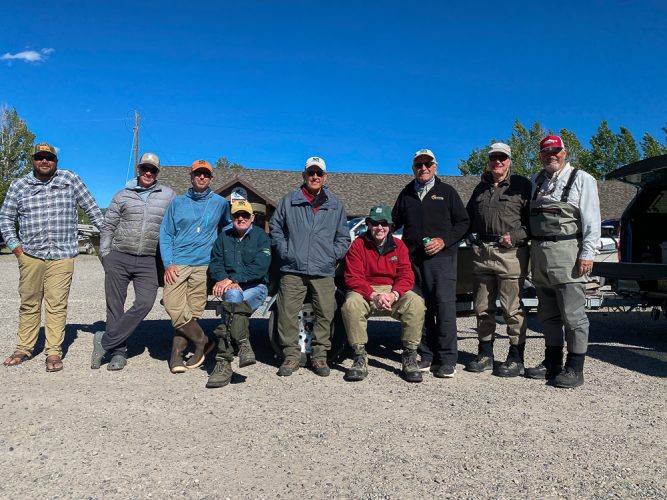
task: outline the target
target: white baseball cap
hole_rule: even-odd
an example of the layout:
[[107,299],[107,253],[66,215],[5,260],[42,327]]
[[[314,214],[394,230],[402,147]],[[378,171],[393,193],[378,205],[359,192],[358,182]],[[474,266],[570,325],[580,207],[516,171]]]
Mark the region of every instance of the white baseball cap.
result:
[[306,160],[305,164],[304,169],[305,170],[312,166],[316,166],[322,170],[324,172],[326,172],[326,164],[324,160],[322,158],[318,157],[310,157]]

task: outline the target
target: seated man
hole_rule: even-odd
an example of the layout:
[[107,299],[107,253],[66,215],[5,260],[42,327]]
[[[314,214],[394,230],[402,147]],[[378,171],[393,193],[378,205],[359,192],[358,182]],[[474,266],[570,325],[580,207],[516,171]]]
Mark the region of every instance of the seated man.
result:
[[239,367],[251,365],[256,362],[249,338],[249,317],[264,301],[267,295],[268,272],[271,260],[270,241],[266,233],[252,224],[255,218],[251,204],[244,200],[231,203],[232,227],[221,232],[214,244],[208,270],[210,277],[216,281],[212,293],[217,297],[222,297],[222,321],[215,331],[218,342],[216,365],[205,386],[211,388],[223,387],[231,382],[232,372],[231,363],[233,356],[232,338],[238,345]]
[[422,382],[422,375],[419,369],[416,350],[421,340],[425,311],[424,300],[411,290],[414,284],[414,275],[406,246],[401,240],[391,235],[392,216],[390,207],[382,205],[372,208],[366,220],[368,231],[353,242],[346,256],[345,283],[348,289],[346,300],[342,308],[342,315],[346,330],[348,341],[354,351],[354,360],[344,379],[348,381],[361,381],[367,376],[367,356],[364,345],[368,342],[367,327],[367,318],[373,314],[384,314],[400,320],[402,328],[401,338],[404,348],[402,359],[402,369],[404,377],[408,382]]

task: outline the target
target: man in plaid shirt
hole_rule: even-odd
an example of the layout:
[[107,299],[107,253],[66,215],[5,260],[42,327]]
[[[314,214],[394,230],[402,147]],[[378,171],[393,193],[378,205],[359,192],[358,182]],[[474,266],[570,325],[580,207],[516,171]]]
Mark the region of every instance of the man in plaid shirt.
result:
[[74,265],[73,260],[78,253],[77,222],[77,206],[81,207],[98,229],[103,221],[103,216],[91,194],[78,176],[69,170],[57,170],[58,159],[55,148],[43,142],[35,146],[32,159],[33,171],[21,178],[14,180],[10,186],[0,212],[0,230],[8,247],[17,258],[19,267],[19,290],[20,300],[18,341],[14,352],[4,360],[5,367],[18,365],[31,358],[41,324],[41,304],[45,302],[46,370],[50,372],[63,370],[61,345],[64,339],[68,298]]

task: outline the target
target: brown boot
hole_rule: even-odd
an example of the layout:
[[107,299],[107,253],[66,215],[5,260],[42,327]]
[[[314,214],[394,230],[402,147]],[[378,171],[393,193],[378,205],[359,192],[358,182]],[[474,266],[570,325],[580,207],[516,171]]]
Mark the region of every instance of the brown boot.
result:
[[183,360],[183,352],[187,346],[187,340],[178,329],[174,329],[174,335],[172,345],[171,358],[170,356],[169,366],[172,373],[184,373],[186,370]]
[[197,368],[203,364],[205,357],[212,349],[215,345],[214,341],[210,341],[194,317],[187,324],[183,325],[180,329],[184,336],[193,343],[195,347],[195,351],[192,357],[185,363],[185,368],[189,369],[193,369]]

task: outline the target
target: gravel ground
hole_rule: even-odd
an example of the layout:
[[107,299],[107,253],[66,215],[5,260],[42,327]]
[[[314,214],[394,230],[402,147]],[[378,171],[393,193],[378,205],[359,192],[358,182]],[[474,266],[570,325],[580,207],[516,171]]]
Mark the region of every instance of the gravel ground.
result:
[[[477,350],[473,317],[458,318],[460,361],[455,379],[441,380],[428,375],[422,384],[408,384],[399,378],[400,350],[397,322],[371,322],[370,375],[363,383],[345,383],[342,377],[350,359],[335,367],[325,380],[302,368],[289,378],[278,378],[264,318],[252,319],[252,336],[259,364],[236,371],[232,385],[212,391],[204,388],[211,362],[190,374],[171,375],[166,364],[170,346],[170,324],[159,302],[131,339],[129,363],[122,372],[89,369],[92,332],[104,326],[103,270],[95,257],[78,257],[69,305],[64,372],[46,374],[42,355],[18,367],[0,369],[3,396],[0,402],[0,498],[422,498],[667,497],[667,411],[667,321],[652,321],[647,313],[591,313],[591,344],[586,366],[586,385],[574,390],[559,390],[527,378],[501,379],[488,374],[470,374],[461,369]],[[18,306],[18,272],[14,257],[5,252],[0,258],[5,291],[1,296],[0,350],[7,354],[14,348]],[[541,361],[544,346],[534,314],[530,314],[527,365]],[[496,344],[496,359],[504,359],[508,341],[503,335]],[[202,324],[211,333],[216,322],[210,310]]]

